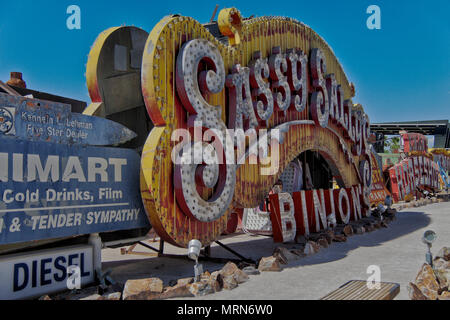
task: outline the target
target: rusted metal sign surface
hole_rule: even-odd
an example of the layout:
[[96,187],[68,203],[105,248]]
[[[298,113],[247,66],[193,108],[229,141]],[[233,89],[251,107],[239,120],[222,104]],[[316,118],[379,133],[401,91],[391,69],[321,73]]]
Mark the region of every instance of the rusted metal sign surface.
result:
[[74,113],[70,112],[70,106],[65,104],[21,97],[0,93],[0,138],[14,137],[20,139],[67,144],[107,146],[122,144],[136,137],[135,133],[118,123],[106,119]]
[[11,139],[1,139],[0,149],[0,244],[7,244],[103,232],[143,228],[148,227],[148,219],[144,212],[139,187],[139,172],[140,162],[139,155],[133,150],[116,148],[88,147]]

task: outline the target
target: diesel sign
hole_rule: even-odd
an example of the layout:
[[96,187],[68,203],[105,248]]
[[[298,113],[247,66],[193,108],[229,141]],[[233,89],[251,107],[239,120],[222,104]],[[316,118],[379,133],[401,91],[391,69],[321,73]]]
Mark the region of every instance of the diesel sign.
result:
[[[76,246],[42,251],[29,254],[21,254],[6,256],[0,259],[0,293],[0,299],[4,300],[8,299],[21,299],[38,297],[43,294],[47,294],[65,290],[68,282],[73,277],[80,277],[71,282],[79,283],[82,285],[90,284],[94,279],[92,246]],[[80,272],[71,272],[70,269],[76,269]]]

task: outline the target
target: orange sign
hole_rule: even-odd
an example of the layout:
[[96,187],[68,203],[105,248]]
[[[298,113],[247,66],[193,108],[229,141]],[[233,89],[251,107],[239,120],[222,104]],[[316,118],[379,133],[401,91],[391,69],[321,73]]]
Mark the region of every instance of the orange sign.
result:
[[372,177],[372,184],[370,196],[370,202],[372,207],[376,207],[380,204],[384,204],[385,200],[388,195],[390,196],[390,192],[387,190],[383,176],[381,174],[382,172],[379,167],[378,162],[375,157],[373,153],[371,153]]

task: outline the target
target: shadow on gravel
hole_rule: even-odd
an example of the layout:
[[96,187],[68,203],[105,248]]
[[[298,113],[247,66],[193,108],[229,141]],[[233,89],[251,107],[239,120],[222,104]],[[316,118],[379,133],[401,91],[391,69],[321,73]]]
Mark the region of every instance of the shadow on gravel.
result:
[[[372,232],[361,235],[356,235],[349,237],[347,242],[343,243],[338,243],[334,242],[329,248],[323,249],[315,255],[303,258],[296,261],[292,261],[283,268],[291,268],[306,265],[320,264],[338,260],[346,257],[350,251],[360,247],[374,247],[426,227],[431,221],[430,217],[424,212],[399,212],[395,221],[390,224],[388,228],[379,229]],[[152,277],[160,278],[167,286],[171,280],[193,276],[194,262],[187,259],[178,259],[162,257],[158,258],[151,258],[143,260],[134,260],[110,262],[103,263],[103,270],[112,269],[112,275],[115,280],[120,282],[124,282],[129,279],[136,279]],[[244,256],[255,260],[272,255],[273,251],[276,247],[283,246],[289,249],[299,247],[295,244],[278,244],[274,243],[271,237],[254,236],[254,240],[240,242],[228,243],[229,247]],[[211,255],[215,257],[235,259],[236,257],[218,245],[214,244],[211,248]],[[222,268],[224,264],[209,262],[202,262],[204,269],[213,272]],[[226,239],[231,237],[225,237],[222,242],[227,244]],[[144,252],[141,246],[136,249]]]

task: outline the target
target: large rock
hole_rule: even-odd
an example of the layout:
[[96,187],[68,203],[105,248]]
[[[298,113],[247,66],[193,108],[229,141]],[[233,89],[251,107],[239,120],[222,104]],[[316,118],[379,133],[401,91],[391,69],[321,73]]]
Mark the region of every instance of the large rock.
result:
[[347,241],[347,237],[345,235],[341,234],[336,234],[333,240],[335,242],[345,242]]
[[202,275],[201,273],[200,280],[201,281],[206,281],[210,279],[211,277],[211,273],[209,271],[205,271]]
[[433,261],[433,267],[436,269],[450,269],[450,261],[447,261],[440,257],[435,257]]
[[114,293],[107,293],[99,297],[98,300],[116,301],[122,300],[121,299],[122,293],[120,292],[116,292]]
[[212,281],[216,281],[218,286],[218,291],[222,290],[223,286],[223,277],[220,271],[216,271],[212,273],[210,278]]
[[290,252],[298,256],[298,258],[302,258],[307,256],[306,255],[304,252],[304,248],[301,249],[297,248],[295,249],[291,249]]
[[317,244],[321,246],[323,248],[328,248],[329,244],[327,240],[324,238],[320,238],[317,242]]
[[249,276],[243,271],[239,269],[234,273],[234,277],[239,285],[240,284],[247,282],[249,280]]
[[445,291],[447,292],[444,292],[440,295],[438,297],[439,300],[450,300],[450,293],[449,291]]
[[194,296],[191,292],[188,287],[188,283],[183,285],[178,285],[170,287],[167,287],[160,296],[161,299],[182,298],[189,297],[194,297]]
[[448,247],[443,247],[438,253],[436,256],[436,258],[441,258],[445,260],[446,261],[450,261],[450,248]]
[[122,298],[125,300],[150,300],[159,299],[161,294],[163,291],[163,283],[161,279],[155,278],[148,278],[150,279],[128,280],[125,285]]
[[427,298],[421,291],[414,283],[409,283],[408,287],[407,287],[410,299],[413,300],[428,300]]
[[278,257],[280,258],[280,262],[284,264],[288,264],[288,262],[300,259],[300,256],[292,252],[288,249],[284,247],[277,247],[274,251],[273,257]]
[[335,235],[334,231],[329,229],[330,230],[327,230],[321,234],[323,238],[325,238],[327,240],[328,244],[332,244],[333,241],[335,237]]
[[237,281],[233,275],[229,276],[223,277],[223,289],[227,290],[231,290],[235,289],[239,285]]
[[218,273],[213,273],[213,277],[218,283],[218,287],[222,288],[226,290],[231,290],[237,287],[241,283],[248,281],[249,278],[247,274],[238,268],[237,265],[229,261]]
[[178,279],[175,285],[165,288],[160,297],[162,299],[181,298],[190,297],[194,297],[194,296],[189,289],[188,285],[194,283],[194,278],[191,277],[187,278]]
[[229,276],[234,275],[235,272],[239,269],[236,264],[232,262],[229,262],[220,270],[220,274],[225,277],[225,276]]
[[436,279],[432,268],[428,264],[424,264],[416,277],[415,284],[417,287],[428,300],[437,300],[438,292],[440,288],[439,284]]
[[304,251],[305,254],[309,256],[317,253],[320,251],[320,245],[312,241],[308,241],[305,246]]
[[278,259],[276,257],[270,256],[272,257],[264,257],[260,260],[259,264],[258,269],[260,272],[278,272],[282,270],[281,266]]
[[244,272],[248,275],[258,275],[260,274],[260,270],[259,272],[254,266],[248,266],[241,270]]
[[365,227],[361,226],[354,226],[353,229],[354,233],[360,235],[365,233],[366,232]]
[[194,283],[194,278],[192,277],[188,277],[190,278],[186,278],[178,279],[176,285],[177,286],[181,286]]
[[450,261],[447,261],[440,257],[434,259],[433,264],[435,275],[440,286],[441,291],[442,290],[448,290],[450,287]]
[[348,225],[346,225],[343,229],[343,234],[347,237],[352,236],[354,234],[352,226]]
[[102,296],[101,296],[98,294],[92,294],[94,295],[85,296],[87,297],[75,298],[71,298],[71,300],[89,301],[96,300],[102,300]]
[[282,252],[278,252],[276,250],[273,254],[273,258],[274,257],[281,263],[279,264],[287,265],[289,261],[288,260]]
[[235,279],[238,284],[244,283],[245,282],[249,280],[249,279],[248,275],[237,267],[237,265],[231,262],[229,262],[221,269],[220,273],[223,278],[225,283],[225,278],[232,277]]
[[215,293],[214,287],[213,286],[210,281],[199,281],[201,282],[197,282],[190,284],[188,284],[187,287],[191,294],[195,296],[203,296]]
[[[200,282],[203,282],[208,284],[214,291],[215,292],[220,292],[223,286],[223,279],[221,273],[220,275],[220,271],[216,271],[213,275],[208,272],[210,271],[206,271],[201,275],[200,280]],[[229,275],[232,276],[234,275]]]

